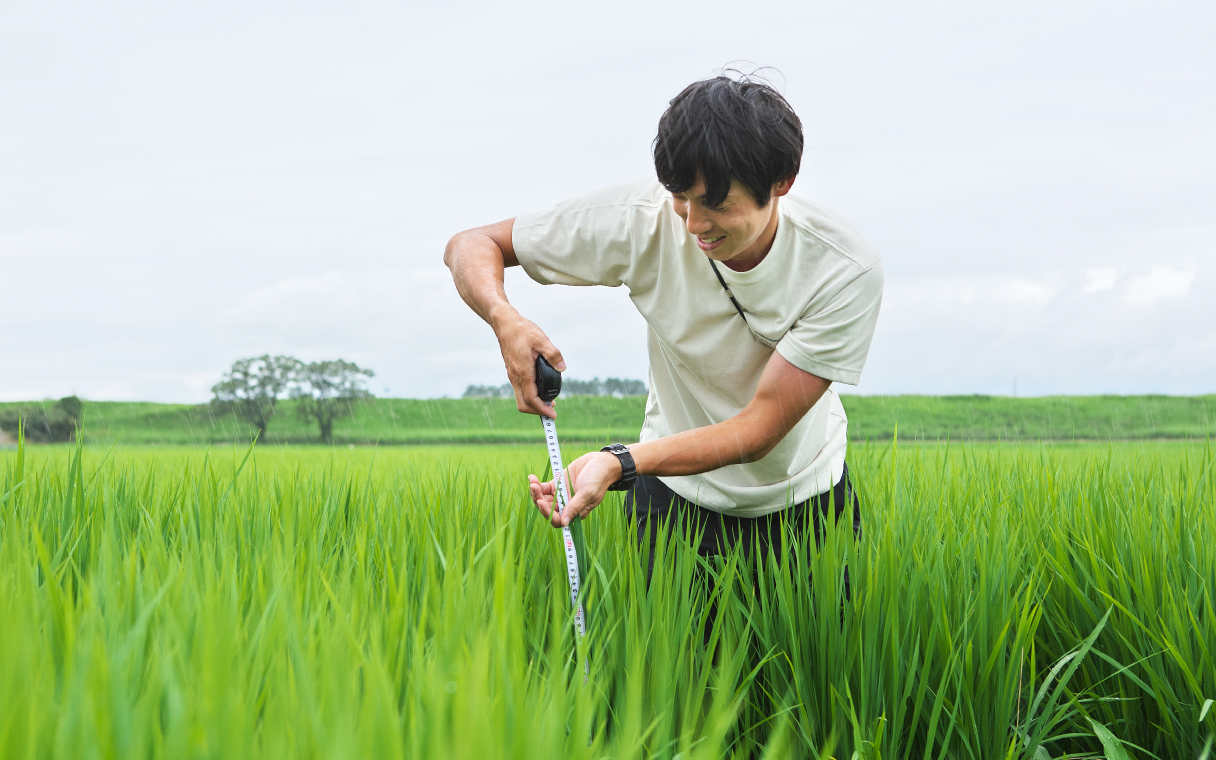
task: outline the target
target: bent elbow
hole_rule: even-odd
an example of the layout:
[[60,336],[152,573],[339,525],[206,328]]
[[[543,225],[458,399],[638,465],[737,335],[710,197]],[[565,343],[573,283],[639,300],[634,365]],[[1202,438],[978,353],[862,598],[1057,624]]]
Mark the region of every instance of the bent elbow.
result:
[[761,460],[771,452],[776,446],[780,442],[780,438],[771,440],[767,437],[754,441],[751,445],[744,448],[744,462],[755,462]]
[[755,462],[761,460],[770,453],[776,446],[777,442],[764,442],[760,445],[754,448],[750,454],[749,461]]
[[457,250],[463,237],[466,235],[466,232],[459,232],[451,237],[447,243],[444,250],[443,259],[444,264],[450,269],[454,269],[454,265],[457,257]]
[[783,438],[785,433],[753,417],[749,419],[749,410],[745,410],[739,416],[732,420],[733,433],[732,437],[735,446],[736,458],[732,463],[747,463],[759,461],[769,454]]
[[751,461],[758,461],[762,459],[774,450],[783,441],[790,431],[784,428],[779,428],[774,430],[770,429],[758,436],[759,440],[757,440],[753,448],[753,457]]

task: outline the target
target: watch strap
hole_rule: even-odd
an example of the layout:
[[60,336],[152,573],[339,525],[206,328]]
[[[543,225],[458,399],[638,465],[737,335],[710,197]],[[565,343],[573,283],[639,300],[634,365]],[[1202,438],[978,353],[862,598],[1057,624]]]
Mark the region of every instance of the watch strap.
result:
[[637,477],[636,466],[631,454],[625,445],[617,443],[601,448],[602,452],[614,454],[620,462],[622,469],[622,477],[607,489],[611,491],[624,491],[630,489],[633,485]]

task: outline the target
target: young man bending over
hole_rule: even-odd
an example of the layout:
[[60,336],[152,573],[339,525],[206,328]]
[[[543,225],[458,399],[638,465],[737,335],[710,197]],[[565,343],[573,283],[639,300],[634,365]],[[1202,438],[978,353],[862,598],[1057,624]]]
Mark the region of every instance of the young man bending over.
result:
[[833,503],[838,517],[851,504],[854,531],[860,531],[860,510],[845,467],[847,420],[832,383],[858,384],[879,312],[884,276],[877,252],[847,221],[818,205],[789,195],[800,167],[803,144],[801,122],[783,97],[764,83],[720,77],[692,84],[674,98],[660,120],[653,150],[657,178],[599,191],[542,211],[459,233],[448,243],[444,259],[465,302],[494,328],[520,412],[556,416],[537,396],[533,367],[538,354],[563,372],[563,356],[543,332],[509,304],[503,286],[504,267],[519,265],[540,284],[625,286],[648,326],[649,396],[639,443],[586,454],[567,467],[573,495],[564,512],[554,509],[554,484],[529,476],[531,498],[555,527],[592,511],[610,490],[626,490],[626,510],[638,519],[639,537],[654,536],[658,521],[670,516],[698,520],[704,531],[699,552],[709,555],[734,542],[780,550],[783,520],[800,532],[811,518],[818,538],[821,514]]

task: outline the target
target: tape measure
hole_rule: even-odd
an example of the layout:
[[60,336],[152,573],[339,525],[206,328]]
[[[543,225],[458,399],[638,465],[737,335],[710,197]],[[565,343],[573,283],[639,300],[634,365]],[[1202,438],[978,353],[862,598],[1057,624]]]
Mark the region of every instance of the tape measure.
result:
[[[580,560],[585,568],[585,546],[582,533],[581,518],[575,516],[570,525],[561,527],[571,599],[575,612],[575,626],[580,637],[586,633],[586,619],[583,606],[579,600],[579,593],[581,585]],[[560,512],[564,511],[570,500],[554,419],[542,415],[542,422],[555,484],[555,506]],[[539,355],[535,364],[538,396],[550,407],[561,391],[561,374]]]

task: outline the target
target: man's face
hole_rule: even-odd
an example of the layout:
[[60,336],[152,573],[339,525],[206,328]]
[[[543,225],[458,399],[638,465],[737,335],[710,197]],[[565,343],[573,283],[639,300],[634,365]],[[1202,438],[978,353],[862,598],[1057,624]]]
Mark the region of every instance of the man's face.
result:
[[759,207],[750,192],[736,180],[732,180],[729,193],[720,206],[713,208],[705,204],[706,184],[700,175],[692,187],[682,193],[673,193],[673,208],[684,221],[688,232],[696,238],[698,246],[711,259],[721,262],[728,262],[732,269],[742,271],[754,267],[767,253],[772,244],[777,225],[777,198],[787,193],[793,180],[784,180],[774,185],[772,195],[766,205]]

